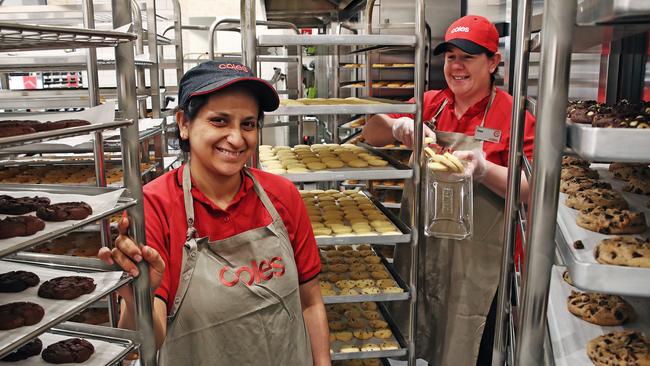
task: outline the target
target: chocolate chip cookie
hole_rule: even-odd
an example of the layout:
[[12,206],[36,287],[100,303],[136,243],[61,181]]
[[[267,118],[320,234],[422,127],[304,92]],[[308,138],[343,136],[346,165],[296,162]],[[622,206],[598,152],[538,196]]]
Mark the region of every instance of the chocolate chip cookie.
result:
[[638,176],[630,176],[627,182],[623,187],[623,190],[629,192],[633,193],[646,195],[650,195],[650,179]]
[[608,326],[620,325],[631,319],[634,315],[634,310],[621,296],[596,293],[584,293],[576,291],[572,291],[568,299],[567,305],[569,312],[586,321],[597,325]]
[[599,176],[598,172],[589,168],[577,166],[568,167],[562,168],[561,175],[562,180],[570,179],[574,177],[584,177],[598,180]]
[[610,208],[627,209],[629,206],[627,202],[619,192],[613,190],[593,188],[577,192],[573,195],[570,195],[565,201],[565,205],[571,208],[582,210],[589,210],[600,207],[601,208]]
[[41,207],[46,206],[50,204],[50,200],[45,197],[14,197],[6,195],[0,195],[0,214],[21,215],[34,211]]
[[36,211],[36,215],[40,218],[46,221],[55,221],[78,220],[84,219],[92,213],[92,209],[86,202],[66,202],[46,206],[40,208]]
[[605,334],[590,341],[587,345],[587,355],[596,366],[611,366],[650,365],[650,340],[637,331],[627,330]]
[[644,213],[640,213],[632,212],[627,210],[595,208],[589,211],[582,211],[579,215],[576,221],[577,225],[588,230],[604,234],[637,234],[645,231],[647,227]]
[[568,156],[563,156],[562,162],[562,166],[565,167],[570,167],[574,166],[588,168],[590,164],[589,162],[579,157],[575,156],[570,156],[566,155]]
[[94,347],[91,343],[84,339],[78,338],[70,338],[52,344],[43,350],[42,355],[43,360],[49,363],[59,364],[68,363],[82,363],[88,360],[94,352]]
[[18,348],[18,349],[2,358],[0,361],[7,362],[15,362],[19,361],[24,360],[33,356],[40,354],[42,349],[42,342],[39,338],[35,338],[29,342]]
[[632,236],[617,236],[615,237],[602,240],[595,249],[595,258],[599,263],[615,265],[637,267],[650,268],[650,239],[645,239]]
[[39,231],[43,230],[45,227],[44,221],[34,216],[26,215],[28,216],[18,216],[8,217],[0,220],[0,239],[12,238],[18,236],[29,236],[34,234]]
[[609,165],[608,169],[613,175],[616,179],[623,180],[628,180],[631,176],[640,175],[645,175],[645,171],[649,169],[647,164],[633,163],[616,163],[616,162]]
[[52,279],[45,282],[39,287],[38,294],[40,297],[54,299],[63,299],[67,300],[74,299],[82,295],[91,293],[95,290],[96,286],[93,279],[89,277],[79,276],[65,276]]
[[5,293],[11,293],[20,292],[30,287],[36,286],[40,281],[39,277],[35,273],[20,270],[18,271],[13,271],[0,274],[0,292]]
[[595,188],[606,189],[611,189],[612,187],[609,183],[600,181],[596,179],[594,179],[583,177],[573,177],[565,180],[563,179],[560,184],[560,191],[567,194],[575,194],[576,192],[583,191],[589,189]]
[[44,315],[44,310],[40,305],[29,302],[15,302],[6,304],[0,306],[0,330],[7,330],[17,328],[23,326],[28,326],[36,324],[41,321]]

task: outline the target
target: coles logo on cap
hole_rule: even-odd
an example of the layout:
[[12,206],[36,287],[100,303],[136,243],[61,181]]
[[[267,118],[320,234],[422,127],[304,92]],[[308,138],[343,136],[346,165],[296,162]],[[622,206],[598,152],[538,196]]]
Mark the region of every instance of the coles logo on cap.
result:
[[453,28],[449,33],[451,34],[459,32],[468,33],[470,32],[470,28],[469,27],[460,26]]
[[445,42],[449,42],[450,40],[459,39],[470,41],[492,52],[496,52],[498,49],[499,35],[496,28],[487,18],[476,15],[468,15],[458,19],[450,25],[445,35]]
[[256,259],[250,262],[250,266],[242,266],[237,269],[225,266],[219,271],[218,276],[221,283],[228,287],[232,287],[241,281],[250,287],[253,283],[260,283],[268,281],[275,277],[282,277],[285,273],[285,268],[282,257],[276,256],[268,260],[264,259],[258,263]]
[[249,72],[249,70],[246,66],[239,64],[226,63],[222,63],[218,65],[218,69],[224,70],[228,69],[237,71],[241,71],[247,73]]

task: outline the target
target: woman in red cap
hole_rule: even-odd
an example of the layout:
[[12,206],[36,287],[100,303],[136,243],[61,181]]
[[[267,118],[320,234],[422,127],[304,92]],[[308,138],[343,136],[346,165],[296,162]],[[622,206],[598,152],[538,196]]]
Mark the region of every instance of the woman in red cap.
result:
[[[247,67],[241,64],[208,61],[190,70],[181,79],[179,90],[179,106],[176,116],[181,149],[190,155],[188,163],[161,176],[144,187],[144,203],[147,246],[140,247],[127,235],[128,219],[122,219],[114,250],[103,248],[98,255],[107,263],[116,263],[134,277],[139,274],[135,263],[143,260],[149,263],[151,287],[156,295],[152,300],[154,327],[161,365],[296,365],[330,365],[328,327],[317,275],[321,271],[318,250],[301,196],[292,183],[286,179],[244,166],[257,147],[259,125],[265,111],[273,111],[279,106],[279,99],[273,87],[262,79],[255,78]],[[133,295],[130,288],[123,288],[119,327],[134,329]]]
[[[467,162],[467,172],[474,176],[474,222],[473,237],[460,241],[428,237],[426,245],[422,245],[418,269],[421,273],[418,292],[418,334],[416,343],[418,355],[434,365],[490,365],[491,361],[493,322],[485,322],[489,310],[494,311],[494,300],[499,278],[503,232],[503,209],[507,183],[512,97],[495,86],[495,76],[502,56],[498,51],[499,35],[494,25],[483,16],[469,15],[456,20],[447,30],[444,41],[433,50],[435,55],[444,54],[444,76],[448,88],[424,92],[423,118],[432,128],[423,125],[425,135],[437,140],[440,145],[453,145],[456,150],[455,155]],[[368,119],[363,131],[364,140],[373,145],[382,146],[397,140],[408,146],[412,145],[414,137],[414,122],[411,115],[375,115]],[[533,150],[534,117],[527,113],[523,152],[530,158]],[[397,251],[396,266],[404,273],[408,273],[408,254]],[[527,201],[528,187],[526,179],[522,176],[521,201]]]

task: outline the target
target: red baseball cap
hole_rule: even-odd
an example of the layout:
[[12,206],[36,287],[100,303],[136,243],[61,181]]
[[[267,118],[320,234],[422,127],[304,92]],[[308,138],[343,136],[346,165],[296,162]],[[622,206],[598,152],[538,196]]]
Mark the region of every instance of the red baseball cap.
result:
[[454,46],[459,48],[465,52],[471,54],[478,54],[486,52],[496,53],[498,49],[499,35],[497,29],[489,20],[484,17],[476,15],[467,15],[457,20],[450,25],[445,34],[445,42],[438,44],[434,50],[434,55],[438,55],[446,51],[449,46]]

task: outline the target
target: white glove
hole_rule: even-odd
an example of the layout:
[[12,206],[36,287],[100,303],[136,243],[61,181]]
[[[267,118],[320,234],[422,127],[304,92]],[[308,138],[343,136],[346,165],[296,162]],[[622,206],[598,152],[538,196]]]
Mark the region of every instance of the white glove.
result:
[[486,177],[489,168],[488,163],[485,157],[485,153],[480,149],[474,149],[476,150],[456,151],[452,154],[459,159],[467,162],[465,170],[465,174],[473,176],[473,180],[480,182]]
[[[408,117],[402,117],[395,120],[392,126],[392,134],[395,139],[401,142],[405,145],[410,148],[412,147],[414,140],[414,120]],[[435,133],[429,128],[425,125],[423,125],[424,135],[426,137],[432,138],[434,140],[429,139],[428,143],[436,143],[436,138]]]

